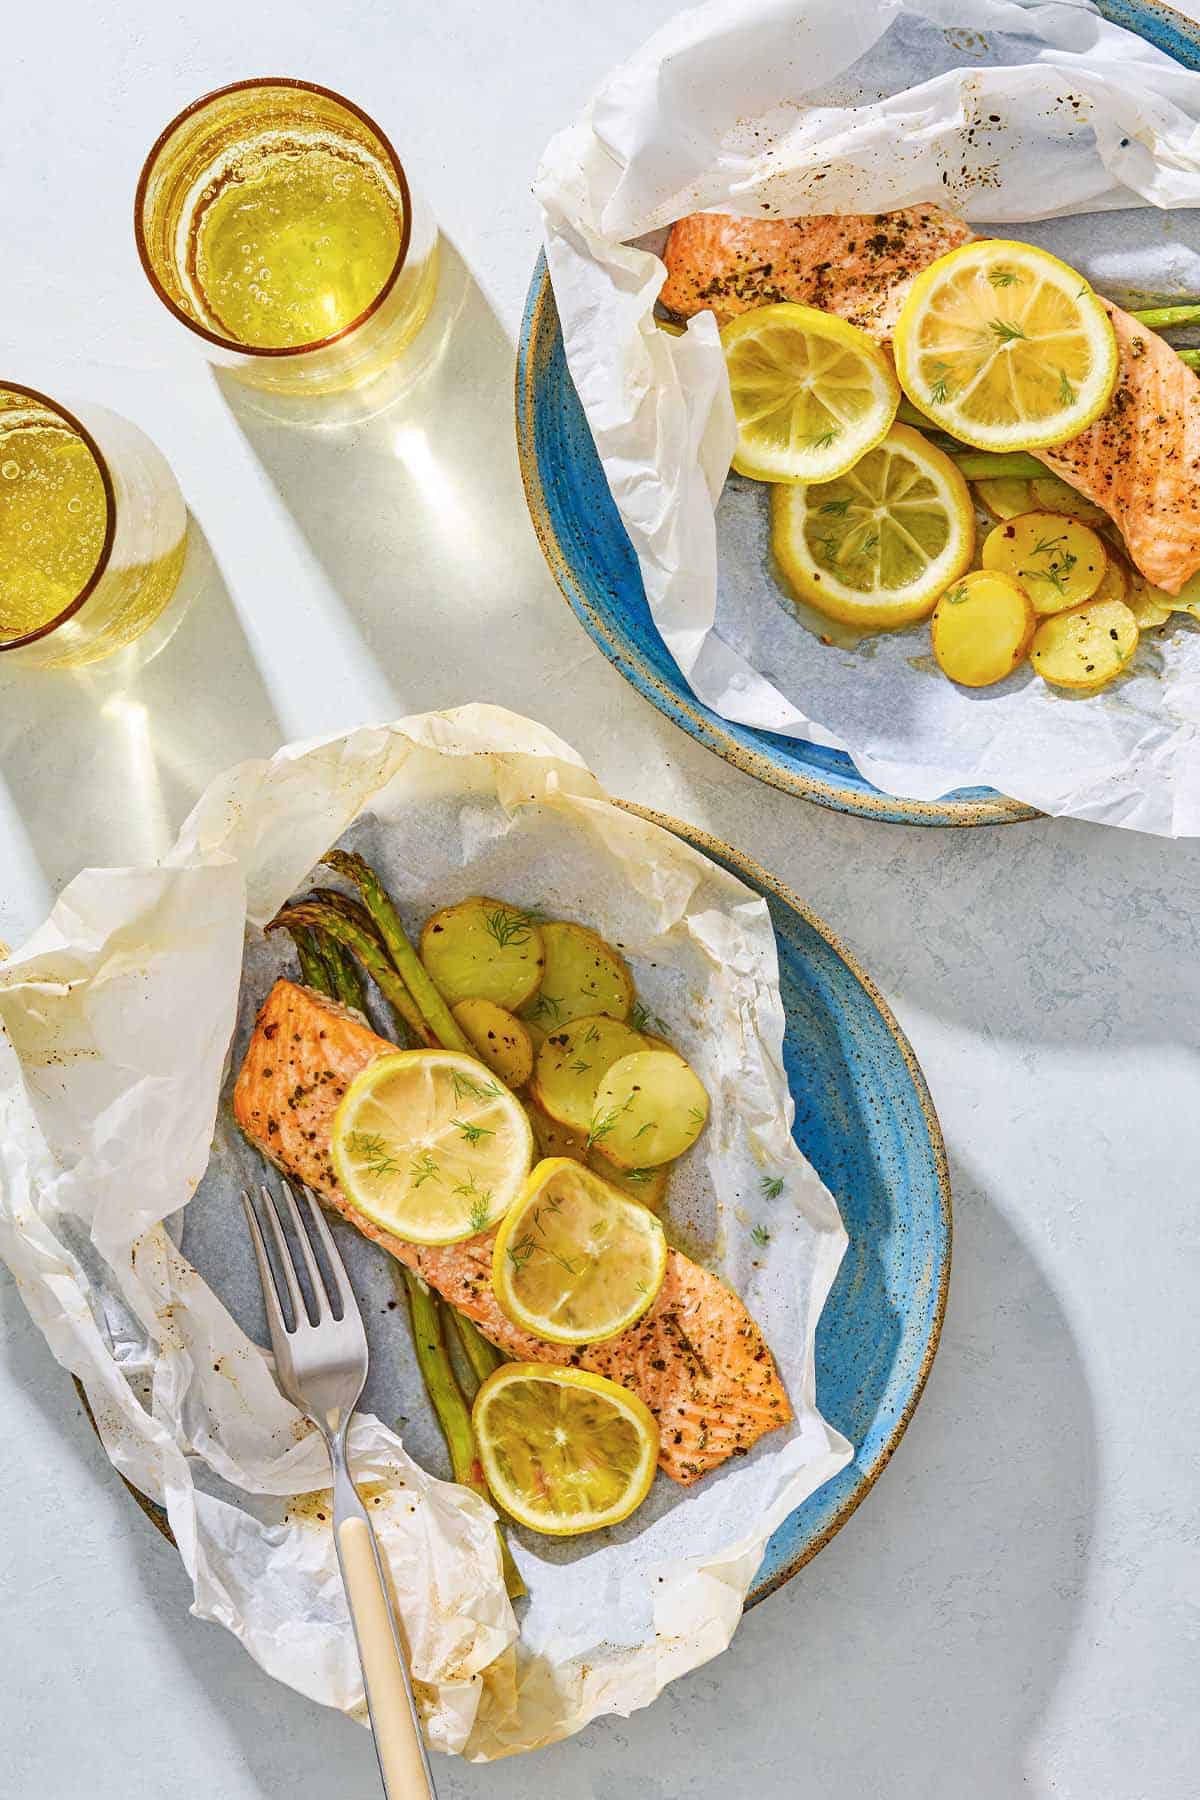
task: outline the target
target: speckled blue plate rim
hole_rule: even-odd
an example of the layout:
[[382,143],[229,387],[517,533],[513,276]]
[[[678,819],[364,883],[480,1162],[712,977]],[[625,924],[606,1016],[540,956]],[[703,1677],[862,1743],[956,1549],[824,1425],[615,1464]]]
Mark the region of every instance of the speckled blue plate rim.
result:
[[[570,606],[594,642],[643,697],[705,747],[769,784],[836,810],[895,823],[937,826],[967,826],[1009,823],[1042,817],[1036,809],[983,788],[962,789],[927,803],[888,795],[865,780],[848,754],[728,721],[696,700],[652,622],[636,560],[607,487],[587,424],[566,367],[558,316],[543,254],[539,256],[528,294],[519,343],[516,376],[516,416],[518,456],[532,523],[553,575]],[[1200,27],[1158,0],[1097,0],[1100,14],[1136,33],[1185,66],[1200,69]]]
[[[745,1603],[753,1606],[791,1577],[833,1537],[868,1494],[900,1442],[923,1391],[938,1344],[948,1295],[952,1237],[951,1189],[942,1134],[922,1071],[903,1032],[869,976],[827,926],[769,872],[730,846],[697,828],[630,802],[625,809],[668,830],[732,873],[767,901],[776,933],[785,1016],[785,1064],[797,1114],[793,1136],[838,1199],[851,1244],[821,1318],[817,1344],[817,1404],[856,1446],[853,1461],[791,1514],[772,1536]],[[901,1209],[891,1233],[860,1211],[865,1195],[877,1206],[882,1195]],[[133,1500],[164,1536],[174,1542],[165,1511],[126,1481]],[[862,1117],[849,1117],[834,1104],[837,1085],[859,1105]],[[870,1260],[889,1236],[888,1264],[872,1276]],[[891,1299],[897,1303],[893,1336],[881,1331]],[[80,1400],[95,1427],[84,1390],[76,1378]],[[869,1182],[858,1172],[869,1163],[875,1170]]]
[[[766,899],[775,931],[785,1015],[784,1063],[797,1111],[792,1136],[837,1199],[850,1242],[823,1312],[817,1334],[817,1405],[855,1447],[851,1462],[792,1513],[772,1535],[745,1604],[752,1607],[792,1577],[826,1545],[865,1500],[901,1441],[924,1389],[939,1344],[949,1288],[953,1231],[951,1184],[941,1129],[924,1075],[909,1042],[876,985],[838,937],[780,881],[749,857],[692,825],[623,801],[624,808],[673,832]],[[837,1104],[852,1093],[858,1111],[850,1117]],[[807,1074],[820,1048],[830,1061]],[[807,1003],[815,993],[820,1016]]]

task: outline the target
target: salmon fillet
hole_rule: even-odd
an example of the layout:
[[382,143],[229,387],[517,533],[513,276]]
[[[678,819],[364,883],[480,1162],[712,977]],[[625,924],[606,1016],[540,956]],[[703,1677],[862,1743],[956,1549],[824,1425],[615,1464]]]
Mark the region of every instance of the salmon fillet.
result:
[[913,280],[932,261],[972,239],[973,234],[963,222],[930,205],[876,215],[821,215],[795,220],[768,221],[713,214],[692,214],[672,226],[664,256],[669,275],[660,295],[663,306],[686,317],[710,308],[720,324],[747,310],[782,301],[800,302],[838,315],[887,343]]
[[[840,315],[886,345],[915,276],[930,262],[975,236],[966,225],[931,205],[876,215],[819,216],[789,221],[739,219],[717,214],[694,214],[673,225],[664,254],[668,275],[660,296],[665,307],[685,316],[710,308],[721,323],[746,310],[783,300],[797,301]],[[1174,596],[1200,567],[1200,381],[1162,338],[1107,302],[1121,357],[1118,383],[1107,411],[1093,426],[1065,444],[1033,453],[1050,469],[1107,512],[1120,529],[1132,559],[1146,580]]]
[[659,1467],[686,1486],[733,1456],[745,1454],[762,1434],[785,1424],[793,1417],[785,1389],[761,1333],[741,1302],[719,1279],[672,1248],[662,1288],[651,1308],[636,1325],[617,1337],[583,1349],[546,1343],[509,1322],[495,1300],[490,1280],[494,1231],[448,1246],[418,1246],[393,1237],[358,1211],[340,1189],[330,1156],[333,1113],[352,1078],[376,1057],[395,1050],[355,1014],[309,989],[281,978],[262,1007],[234,1089],[233,1114],[244,1136],[285,1172],[305,1183],[366,1236],[418,1273],[508,1355],[522,1361],[573,1364],[608,1377],[638,1394],[658,1420],[661,1436]]

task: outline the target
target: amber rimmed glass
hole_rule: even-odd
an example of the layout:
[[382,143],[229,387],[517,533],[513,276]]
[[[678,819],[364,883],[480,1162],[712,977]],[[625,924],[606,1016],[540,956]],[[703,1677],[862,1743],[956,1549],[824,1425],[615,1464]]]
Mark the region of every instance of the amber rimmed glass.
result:
[[134,424],[98,405],[73,401],[71,407],[28,386],[0,377],[0,466],[5,462],[4,441],[9,431],[52,427],[66,431],[85,446],[100,480],[105,512],[103,535],[96,561],[76,593],[52,616],[20,634],[3,635],[3,595],[0,599],[0,660],[0,666],[78,666],[98,660],[132,643],[159,617],[176,590],[186,554],[187,512],[176,479],[156,446]]
[[[251,386],[286,395],[331,395],[370,381],[399,356],[423,324],[432,304],[437,283],[437,232],[430,212],[413,194],[401,162],[387,136],[363,110],[334,91],[295,78],[263,77],[231,84],[194,101],[166,126],[148,155],[139,179],[135,200],[135,234],[140,260],[152,287],[175,318],[203,343],[207,358]],[[366,160],[386,177],[400,226],[397,254],[384,280],[365,308],[328,335],[297,344],[257,344],[233,335],[212,316],[196,273],[199,225],[213,194],[238,177],[238,157],[287,135],[302,141],[327,139]]]

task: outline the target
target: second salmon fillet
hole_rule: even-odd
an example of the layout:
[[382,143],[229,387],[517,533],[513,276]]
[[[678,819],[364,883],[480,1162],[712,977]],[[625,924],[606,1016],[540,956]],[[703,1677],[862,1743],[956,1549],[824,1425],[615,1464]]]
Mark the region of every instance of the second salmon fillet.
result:
[[518,1360],[570,1363],[611,1378],[640,1396],[657,1418],[661,1433],[660,1468],[686,1486],[733,1456],[744,1455],[761,1435],[789,1422],[793,1413],[770,1351],[742,1302],[715,1276],[672,1249],[662,1287],[651,1309],[630,1329],[617,1337],[576,1351],[534,1337],[513,1324],[498,1306],[490,1283],[494,1231],[447,1246],[420,1246],[393,1237],[359,1212],[340,1190],[331,1160],[331,1128],[335,1109],[350,1082],[370,1061],[396,1049],[345,1008],[289,980],[278,980],[263,1005],[235,1085],[233,1111],[241,1132],[286,1173],[309,1185],[367,1237],[417,1272],[502,1350]]
[[[716,214],[693,214],[673,225],[664,255],[669,274],[660,295],[664,305],[684,317],[711,308],[720,323],[748,309],[788,299],[839,315],[887,345],[913,280],[927,264],[974,237],[968,226],[932,205],[876,215],[828,215],[785,221],[742,219]],[[1121,531],[1133,561],[1147,581],[1175,596],[1200,566],[1200,381],[1164,340],[1113,305],[1105,303],[1116,334],[1120,360],[1118,383],[1107,411],[1090,428],[1063,445],[1034,452],[1045,465],[1109,514]]]

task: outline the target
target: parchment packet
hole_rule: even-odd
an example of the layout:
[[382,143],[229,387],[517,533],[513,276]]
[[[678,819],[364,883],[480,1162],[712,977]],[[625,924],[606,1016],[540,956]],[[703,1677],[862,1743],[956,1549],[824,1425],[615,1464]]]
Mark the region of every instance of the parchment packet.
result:
[[[444,1460],[419,1383],[389,1259],[346,1226],[338,1228],[372,1344],[372,1378],[351,1448],[399,1591],[434,1746],[482,1760],[554,1740],[606,1712],[628,1713],[728,1644],[768,1536],[798,1503],[845,1464],[851,1449],[815,1409],[814,1332],[846,1242],[834,1201],[792,1142],[774,942],[765,903],[669,833],[614,806],[568,746],[538,726],[495,708],[470,707],[284,749],[269,762],[245,763],[208,789],[162,867],[85,871],[65,890],[47,923],[0,968],[0,1249],[58,1361],[82,1380],[113,1466],[166,1510],[195,1591],[193,1611],[226,1624],[267,1671],[317,1700],[362,1714],[361,1687],[322,1494],[328,1468],[320,1440],[275,1389],[238,1190],[271,1174],[233,1129],[227,1098],[255,1011],[278,972],[294,973],[286,947],[260,930],[335,840],[361,847],[387,880],[411,930],[437,905],[480,891],[589,923],[625,948],[643,1001],[698,1069],[712,1098],[711,1126],[671,1180],[671,1229],[683,1248],[715,1267],[746,1300],[778,1358],[797,1420],[687,1493],[659,1475],[648,1503],[622,1528],[571,1542],[510,1533],[531,1596],[514,1613],[503,1590],[491,1510],[467,1491],[425,1472]],[[765,1245],[750,1233],[770,1220]]]
[[581,119],[550,142],[535,182],[568,363],[664,640],[697,698],[725,718],[849,751],[862,773],[888,793],[928,800],[956,787],[987,785],[1046,810],[1178,837],[1200,833],[1200,627],[1184,615],[1143,641],[1132,671],[1100,696],[1080,700],[1050,689],[1026,668],[986,691],[956,689],[930,663],[927,626],[876,637],[853,649],[824,645],[790,608],[768,565],[766,488],[726,478],[734,442],[732,411],[715,322],[702,313],[679,339],[656,329],[652,310],[663,280],[663,227],[696,209],[775,219],[829,212],[877,212],[931,200],[991,231],[1045,244],[1120,303],[1199,292],[1200,77],[1080,2],[1023,6],[994,0],[717,0],[678,16],[602,84]]

